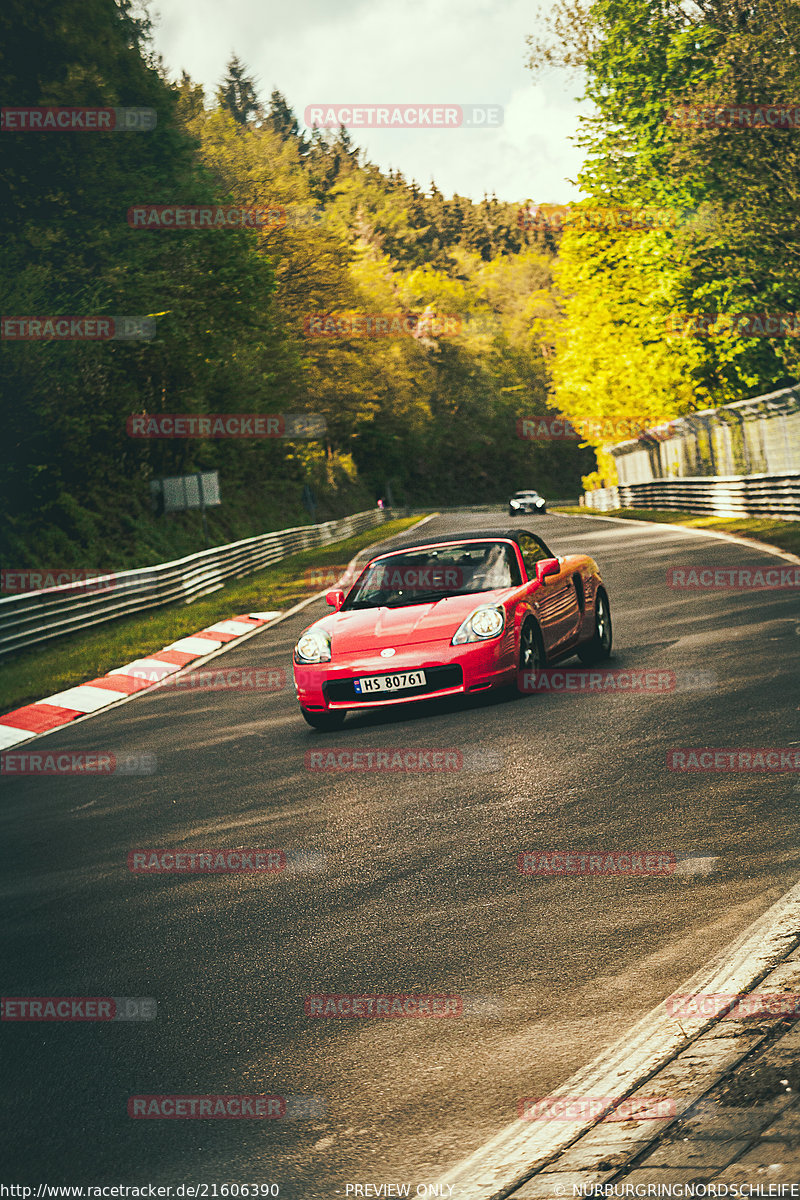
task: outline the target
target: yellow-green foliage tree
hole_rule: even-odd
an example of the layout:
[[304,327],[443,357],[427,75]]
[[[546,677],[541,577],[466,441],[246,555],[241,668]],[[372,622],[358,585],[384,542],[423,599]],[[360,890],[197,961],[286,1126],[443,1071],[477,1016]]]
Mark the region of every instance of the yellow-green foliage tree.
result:
[[800,363],[796,338],[743,337],[732,333],[730,320],[720,320],[707,335],[675,336],[668,323],[686,314],[787,313],[798,309],[796,279],[800,250],[800,148],[795,129],[694,123],[676,118],[684,106],[729,108],[744,105],[793,106],[800,41],[800,4],[793,0],[755,6],[734,0],[701,0],[689,6],[680,0],[558,0],[548,11],[549,36],[532,42],[531,67],[557,63],[583,69],[594,114],[583,121],[580,139],[587,155],[579,180],[587,209],[651,209],[668,221],[651,230],[592,232],[570,222],[561,236],[556,274],[562,320],[555,332],[554,401],[577,425],[583,423],[608,475],[610,459],[601,453],[606,437],[592,434],[592,422],[631,417],[650,423],[795,383]]

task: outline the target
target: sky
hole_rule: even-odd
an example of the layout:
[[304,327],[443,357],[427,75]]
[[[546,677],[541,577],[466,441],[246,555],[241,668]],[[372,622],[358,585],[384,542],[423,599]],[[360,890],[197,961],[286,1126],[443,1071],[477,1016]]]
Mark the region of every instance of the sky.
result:
[[244,62],[264,101],[275,87],[284,94],[301,123],[307,105],[390,104],[502,105],[502,122],[493,128],[350,128],[352,138],[381,169],[397,168],[427,190],[432,178],[447,197],[456,192],[476,200],[494,192],[499,200],[562,203],[579,198],[577,188],[568,182],[580,169],[581,155],[572,140],[578,128],[578,115],[589,108],[575,99],[581,91],[581,79],[553,69],[536,81],[526,65],[526,35],[534,32],[535,5],[529,0],[387,0],[300,0],[292,5],[269,0],[240,0],[226,7],[217,0],[153,0],[147,8],[154,23],[154,47],[175,79],[183,69],[212,96],[234,52]]

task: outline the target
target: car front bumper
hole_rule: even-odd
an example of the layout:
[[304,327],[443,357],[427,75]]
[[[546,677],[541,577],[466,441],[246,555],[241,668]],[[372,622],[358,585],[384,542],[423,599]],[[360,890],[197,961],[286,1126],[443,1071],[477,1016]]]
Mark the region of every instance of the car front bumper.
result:
[[[331,662],[316,664],[294,664],[294,678],[299,704],[311,711],[329,711],[349,709],[371,709],[442,697],[479,692],[514,681],[515,661],[510,640],[505,634],[493,640],[453,646],[448,642],[425,643],[399,650],[390,658],[382,658],[378,650],[357,652],[336,657]],[[425,670],[428,677],[425,686],[397,693],[374,693],[366,697],[354,692],[353,680],[367,676],[394,674],[413,670]]]

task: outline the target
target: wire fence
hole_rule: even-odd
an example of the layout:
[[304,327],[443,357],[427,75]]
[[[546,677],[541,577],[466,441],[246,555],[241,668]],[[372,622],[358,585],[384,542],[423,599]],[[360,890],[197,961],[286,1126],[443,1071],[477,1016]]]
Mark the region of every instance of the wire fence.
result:
[[609,447],[617,469],[618,486],[586,492],[582,503],[597,511],[608,511],[625,506],[733,517],[762,516],[800,520],[800,388],[788,388],[767,395],[689,414],[643,432],[637,438]]

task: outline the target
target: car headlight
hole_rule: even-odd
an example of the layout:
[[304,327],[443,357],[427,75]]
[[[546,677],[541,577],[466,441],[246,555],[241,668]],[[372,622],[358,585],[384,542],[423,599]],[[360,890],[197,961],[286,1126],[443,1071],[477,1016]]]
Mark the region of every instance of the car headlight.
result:
[[520,502],[515,500],[512,500],[509,502],[511,507],[520,507]]
[[462,623],[452,639],[453,645],[485,640],[499,636],[502,632],[505,624],[505,612],[502,607],[494,605],[482,605],[474,610]]
[[302,663],[315,663],[331,661],[331,648],[330,637],[322,630],[312,628],[301,636],[295,647],[295,658]]

